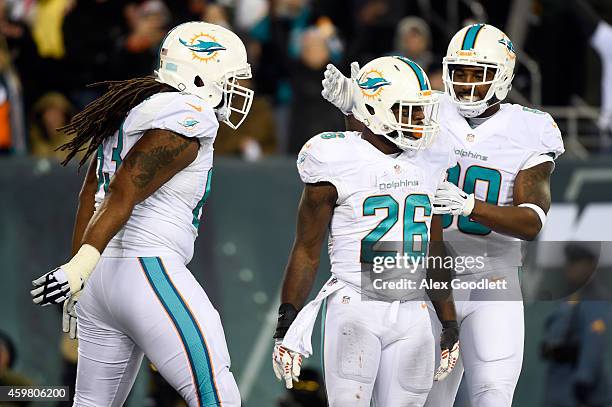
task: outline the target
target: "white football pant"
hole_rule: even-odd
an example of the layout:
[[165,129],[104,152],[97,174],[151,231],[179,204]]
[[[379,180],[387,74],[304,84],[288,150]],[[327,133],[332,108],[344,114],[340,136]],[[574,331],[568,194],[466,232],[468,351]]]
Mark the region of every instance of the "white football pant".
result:
[[[495,301],[478,300],[466,301],[455,301],[458,320],[460,324],[460,359],[450,375],[442,381],[434,383],[427,400],[426,407],[452,407],[464,372],[468,391],[472,407],[511,407],[515,388],[521,372],[524,343],[524,327],[523,304],[519,294],[515,293],[510,295],[516,300],[510,301],[499,300]],[[434,337],[436,341],[436,364],[439,360],[439,341],[441,330],[441,325],[431,304],[429,307]],[[512,280],[513,287],[518,287],[518,275],[515,268],[506,274],[508,280]]]
[[84,407],[122,406],[134,382],[144,354],[152,362],[164,378],[185,400],[190,407],[211,406],[235,407],[240,405],[239,392],[230,368],[230,359],[219,315],[194,277],[180,260],[166,257],[124,258],[102,257],[90,279],[77,305],[79,349],[75,401],[73,406]]
[[434,362],[434,341],[426,304],[421,301],[412,301],[391,303],[378,301],[362,301],[360,294],[347,286],[329,296],[323,309],[323,343],[325,382],[330,407],[369,407],[371,398],[378,407],[396,406],[407,407],[422,407],[433,382]]

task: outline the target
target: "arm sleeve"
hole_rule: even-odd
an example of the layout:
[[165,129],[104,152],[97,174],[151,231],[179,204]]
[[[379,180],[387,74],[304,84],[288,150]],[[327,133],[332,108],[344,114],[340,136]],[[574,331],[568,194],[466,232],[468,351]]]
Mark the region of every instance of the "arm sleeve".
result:
[[554,168],[555,162],[554,164],[554,159],[552,155],[552,153],[548,153],[542,154],[537,153],[529,157],[526,161],[521,168],[521,170],[525,170],[533,167],[537,165],[541,164],[545,162],[552,162]]
[[548,113],[543,115],[539,128],[539,133],[532,148],[533,152],[523,164],[521,170],[530,168],[545,162],[552,162],[554,166],[554,161],[565,152],[561,133],[555,121]]

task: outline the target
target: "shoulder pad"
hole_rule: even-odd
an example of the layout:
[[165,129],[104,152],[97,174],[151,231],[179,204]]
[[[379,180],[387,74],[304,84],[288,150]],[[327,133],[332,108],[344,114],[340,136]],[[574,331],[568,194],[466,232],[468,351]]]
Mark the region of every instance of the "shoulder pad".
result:
[[554,160],[564,152],[564,147],[561,133],[556,123],[550,114],[539,110],[527,107],[515,105],[522,110],[520,112],[525,123],[525,136],[524,142],[527,148],[533,150],[538,154],[546,154],[551,155]]
[[175,92],[167,92],[154,95],[137,106],[130,113],[132,123],[128,123],[128,127],[138,131],[153,129],[160,129],[169,130],[187,137],[206,138],[215,138],[219,124],[213,109],[201,99],[193,95]]
[[331,182],[337,189],[340,201],[343,196],[344,189],[341,177],[343,163],[352,163],[355,156],[353,152],[354,138],[359,136],[353,132],[325,132],[317,135],[310,139],[303,147],[298,155],[297,166],[301,180],[306,183]]

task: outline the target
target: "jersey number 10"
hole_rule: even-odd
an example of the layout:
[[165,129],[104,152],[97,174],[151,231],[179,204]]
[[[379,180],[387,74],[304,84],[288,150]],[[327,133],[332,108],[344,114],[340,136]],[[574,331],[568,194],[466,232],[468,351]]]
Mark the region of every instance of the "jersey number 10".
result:
[[[478,181],[486,183],[487,187],[485,202],[495,205],[498,205],[500,194],[502,177],[499,170],[473,165],[466,169],[462,190],[468,194],[474,193]],[[479,235],[486,235],[490,233],[491,229],[465,216],[458,216],[457,228],[463,233]],[[448,181],[451,182],[461,188],[459,181],[461,173],[461,168],[459,164],[454,167],[448,169]],[[442,224],[443,228],[448,228],[453,222],[453,215],[443,215]]]

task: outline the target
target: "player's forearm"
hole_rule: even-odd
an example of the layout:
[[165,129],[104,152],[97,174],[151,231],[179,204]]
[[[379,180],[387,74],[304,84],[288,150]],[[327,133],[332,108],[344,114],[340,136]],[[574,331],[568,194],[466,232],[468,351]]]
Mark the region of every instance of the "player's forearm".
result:
[[318,255],[316,258],[310,255],[305,250],[293,249],[285,274],[281,295],[281,304],[290,303],[298,310],[302,308],[314,284],[319,262]]
[[474,208],[469,218],[499,233],[512,236],[524,240],[534,240],[542,227],[540,219],[536,213],[530,208],[513,206],[500,206],[489,204],[476,199]]
[[[428,268],[427,273],[427,279],[434,283],[439,283],[438,288],[427,290],[427,294],[431,301],[435,309],[438,318],[441,322],[446,321],[452,321],[456,320],[456,314],[451,286],[452,270],[442,266],[446,263],[442,261],[435,261],[432,263],[436,266]],[[442,241],[431,241],[429,247],[429,257],[436,258],[444,259],[446,255],[446,250]],[[443,267],[436,267],[439,265]]]
[[452,296],[450,299],[437,301],[432,301],[435,310],[438,318],[440,322],[455,321],[457,320],[456,311],[453,299],[452,300]]
[[94,247],[101,253],[103,252],[109,242],[128,220],[130,216],[135,204],[132,200],[127,198],[116,192],[114,193],[109,191],[106,198],[89,222],[85,230],[81,244],[88,244]]
[[[441,322],[450,321],[454,321],[457,319],[455,306],[451,288],[431,289],[426,291],[436,312],[438,318]],[[450,287],[451,276],[450,278],[450,271],[447,275],[441,274],[436,274],[438,278],[431,278],[431,281],[439,282],[443,281],[447,282],[448,287]]]
[[78,204],[73,231],[72,242],[72,255],[74,256],[78,251],[81,246],[84,233],[89,222],[95,211],[95,195],[98,185],[95,173],[97,164],[96,159],[92,159],[89,165],[88,171],[79,194]]
[[95,209],[95,201],[93,195],[89,197],[83,197],[79,199],[79,202],[73,230],[72,243],[72,255],[74,256],[78,251],[82,244],[83,237],[87,226],[93,216]]

